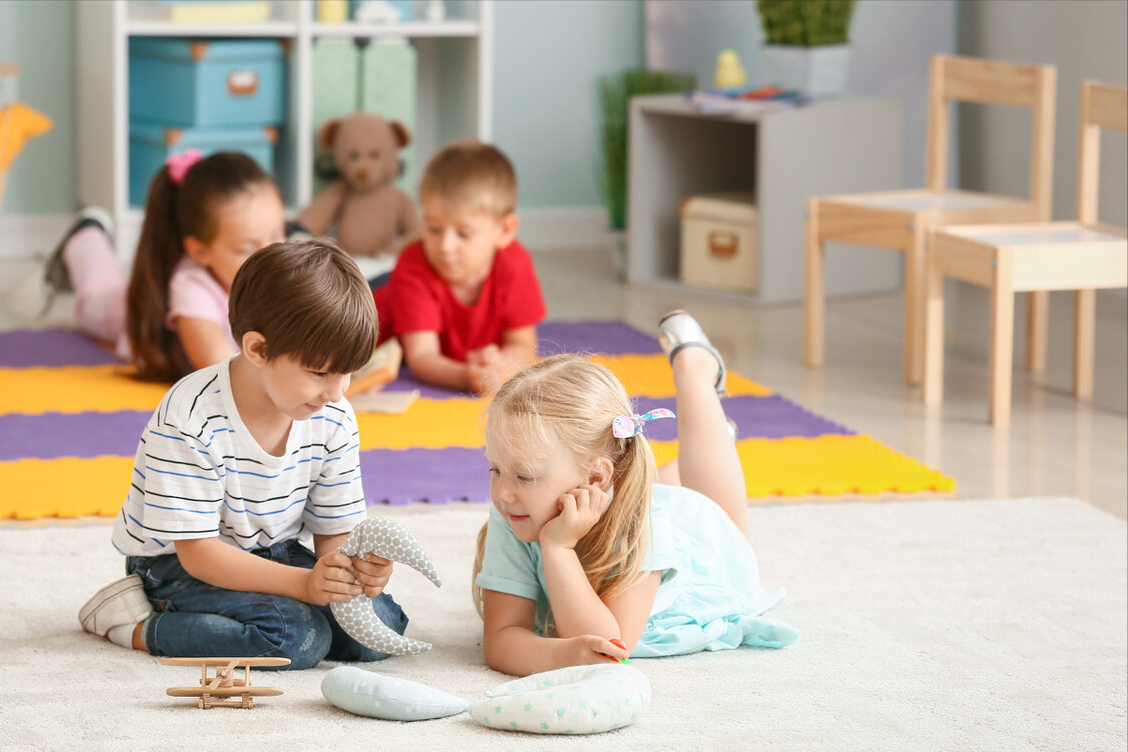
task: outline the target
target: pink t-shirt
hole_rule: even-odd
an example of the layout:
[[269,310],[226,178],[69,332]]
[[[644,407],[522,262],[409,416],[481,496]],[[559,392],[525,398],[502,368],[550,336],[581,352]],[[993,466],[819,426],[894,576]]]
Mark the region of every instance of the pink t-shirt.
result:
[[165,325],[176,332],[175,320],[180,317],[198,318],[216,323],[225,334],[234,351],[238,349],[232,334],[228,314],[229,294],[215,279],[208,270],[200,265],[188,256],[184,256],[178,263],[174,270],[169,283],[169,309]]

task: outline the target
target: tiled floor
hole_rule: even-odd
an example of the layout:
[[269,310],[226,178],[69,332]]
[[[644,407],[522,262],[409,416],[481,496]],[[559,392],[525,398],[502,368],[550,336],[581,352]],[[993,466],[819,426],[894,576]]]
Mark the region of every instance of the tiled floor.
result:
[[[901,379],[902,299],[889,295],[832,301],[828,306],[827,366],[812,372],[802,366],[802,311],[800,306],[759,307],[737,297],[698,293],[678,286],[638,287],[621,284],[606,253],[590,251],[536,253],[536,260],[552,317],[561,319],[618,318],[654,333],[659,317],[670,308],[683,307],[694,313],[733,369],[760,382],[813,411],[877,439],[956,478],[956,499],[1040,496],[1077,496],[1125,520],[1128,514],[1128,300],[1118,294],[1098,294],[1097,351],[1095,395],[1091,402],[1077,402],[1070,394],[1071,306],[1069,296],[1052,297],[1048,373],[1034,377],[1015,367],[1011,426],[1003,431],[987,425],[987,297],[982,289],[960,286],[949,300],[945,401],[937,410],[922,405],[918,388],[906,386]],[[25,276],[31,264],[5,261],[0,278],[0,294],[9,298],[8,287]],[[14,325],[12,317],[0,309],[0,329]],[[66,320],[65,299],[57,307],[55,321]],[[1022,358],[1022,341],[1015,346],[1016,358]],[[1023,321],[1021,303],[1015,321]]]

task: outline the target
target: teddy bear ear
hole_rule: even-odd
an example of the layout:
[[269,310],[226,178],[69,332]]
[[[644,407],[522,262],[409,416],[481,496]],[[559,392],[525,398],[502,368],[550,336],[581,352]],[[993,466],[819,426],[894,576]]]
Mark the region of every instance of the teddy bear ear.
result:
[[341,119],[331,119],[324,122],[318,132],[318,140],[320,144],[326,147],[331,147],[341,124]]
[[403,148],[407,146],[411,143],[411,134],[407,127],[402,123],[398,121],[390,121],[389,123],[396,140],[398,148]]

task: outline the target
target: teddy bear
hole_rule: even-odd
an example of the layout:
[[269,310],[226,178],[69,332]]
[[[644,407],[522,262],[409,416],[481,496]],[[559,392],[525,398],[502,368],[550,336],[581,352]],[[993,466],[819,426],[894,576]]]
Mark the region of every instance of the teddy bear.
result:
[[341,246],[355,257],[376,257],[381,254],[395,254],[404,243],[420,236],[420,222],[416,206],[410,196],[394,184],[399,171],[398,150],[410,144],[411,134],[402,123],[371,113],[358,111],[347,116],[326,121],[319,131],[318,140],[332,152],[333,162],[341,177],[328,183],[300,214],[299,221],[303,228],[314,235],[323,235],[335,226],[335,235]]

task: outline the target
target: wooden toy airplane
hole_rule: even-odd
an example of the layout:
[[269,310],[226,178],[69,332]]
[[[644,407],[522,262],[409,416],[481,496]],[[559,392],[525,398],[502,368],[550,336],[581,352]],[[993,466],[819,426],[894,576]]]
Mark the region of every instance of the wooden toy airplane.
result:
[[[202,666],[202,675],[198,686],[169,687],[165,692],[171,697],[199,697],[198,708],[209,709],[214,706],[240,707],[249,709],[254,707],[253,696],[277,696],[283,693],[283,689],[266,686],[252,686],[250,672],[251,666],[284,666],[290,664],[290,659],[273,657],[163,657],[160,662],[165,665],[188,666]],[[242,679],[234,678],[235,671],[240,665],[244,670]],[[215,675],[209,675],[209,667],[215,667]]]

